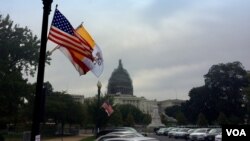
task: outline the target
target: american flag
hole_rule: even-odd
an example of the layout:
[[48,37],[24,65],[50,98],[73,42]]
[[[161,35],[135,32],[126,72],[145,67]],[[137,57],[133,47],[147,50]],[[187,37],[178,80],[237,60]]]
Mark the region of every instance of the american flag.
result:
[[104,102],[101,107],[104,108],[105,111],[108,115],[109,117],[114,111],[112,107],[108,102]]
[[63,47],[67,48],[68,50],[72,50],[92,60],[93,61],[94,59],[92,55],[92,52],[93,50],[87,42],[82,38],[78,34],[74,29],[67,19],[66,19],[64,15],[62,15],[58,9],[56,9],[54,15],[54,19],[53,17],[52,23],[48,37],[48,39]]

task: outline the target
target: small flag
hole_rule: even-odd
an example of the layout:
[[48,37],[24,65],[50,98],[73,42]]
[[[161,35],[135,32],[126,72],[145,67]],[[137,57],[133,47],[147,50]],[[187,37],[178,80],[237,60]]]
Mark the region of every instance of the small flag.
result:
[[101,107],[104,108],[105,111],[108,115],[109,117],[114,111],[112,107],[108,102],[104,102]]

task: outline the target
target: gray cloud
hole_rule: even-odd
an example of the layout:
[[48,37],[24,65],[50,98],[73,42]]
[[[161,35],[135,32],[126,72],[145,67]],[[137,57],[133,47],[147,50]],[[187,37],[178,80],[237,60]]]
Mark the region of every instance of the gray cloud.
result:
[[[250,24],[250,1],[240,0],[211,0],[207,1],[193,0],[188,1],[184,0],[171,1],[167,0],[150,0],[136,1],[132,0],[120,1],[114,1],[89,0],[84,2],[80,0],[72,1],[63,1],[55,0],[53,4],[58,3],[61,11],[70,21],[75,27],[84,21],[84,25],[101,48],[103,52],[105,64],[105,68],[102,75],[99,79],[103,84],[102,92],[105,93],[108,80],[112,72],[118,65],[118,59],[122,59],[124,66],[130,74],[133,80],[135,95],[158,100],[178,98],[183,99],[188,99],[188,93],[191,88],[204,85],[204,80],[203,75],[207,73],[209,68],[215,64],[236,61],[240,61],[246,69],[250,70],[249,58],[250,46]],[[80,77],[72,65],[62,53],[58,50],[52,56],[52,60],[51,65],[46,67],[45,80],[51,82],[55,90],[66,90],[70,93],[75,94],[83,94],[86,96],[93,96],[97,91],[96,84],[98,80],[90,71],[87,75]],[[8,12],[15,22],[28,26],[40,36],[40,31],[41,23],[36,21],[41,21],[41,7],[36,2],[34,9],[40,9],[32,13],[24,6],[19,5],[18,9],[24,11],[25,15],[15,10],[15,4],[12,9],[0,6],[5,15]],[[48,50],[50,50],[56,45],[49,41]],[[50,16],[50,22],[52,17],[53,11]],[[32,17],[27,19],[23,17]],[[10,7],[9,3],[6,7]]]

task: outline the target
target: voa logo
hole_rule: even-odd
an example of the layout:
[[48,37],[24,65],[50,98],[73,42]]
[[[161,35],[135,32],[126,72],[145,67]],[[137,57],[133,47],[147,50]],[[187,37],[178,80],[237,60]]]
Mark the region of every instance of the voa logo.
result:
[[246,133],[244,129],[239,129],[241,130],[237,129],[226,129],[227,136],[232,136],[230,135],[235,136],[246,136]]

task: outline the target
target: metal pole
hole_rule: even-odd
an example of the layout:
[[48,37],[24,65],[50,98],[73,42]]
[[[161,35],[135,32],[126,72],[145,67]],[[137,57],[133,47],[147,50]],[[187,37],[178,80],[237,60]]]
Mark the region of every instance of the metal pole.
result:
[[98,90],[98,95],[97,99],[98,97],[97,102],[97,114],[96,129],[96,135],[99,131],[100,125],[100,97],[101,87],[102,85],[100,81],[99,80],[97,84]]
[[38,69],[37,80],[35,97],[33,114],[33,118],[31,136],[31,141],[40,141],[40,127],[41,117],[43,117],[41,110],[42,100],[43,99],[44,99],[43,89],[44,73],[45,66],[46,52],[47,35],[48,25],[48,17],[50,13],[51,9],[51,5],[53,0],[43,0],[43,6],[44,4],[43,11],[43,18],[42,27],[41,40],[40,53]]

